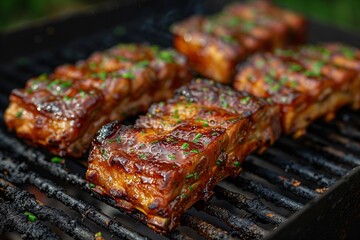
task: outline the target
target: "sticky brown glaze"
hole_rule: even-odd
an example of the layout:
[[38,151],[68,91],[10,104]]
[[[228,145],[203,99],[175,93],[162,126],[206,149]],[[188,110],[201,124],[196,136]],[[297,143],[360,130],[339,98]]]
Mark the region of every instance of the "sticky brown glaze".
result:
[[[283,128],[285,133],[300,136],[304,133],[307,126],[316,119],[325,116],[328,120],[334,116],[334,112],[341,107],[348,104],[359,105],[360,80],[358,67],[360,62],[358,58],[358,51],[351,51],[354,56],[347,56],[349,47],[332,44],[326,44],[324,45],[306,45],[299,48],[287,49],[278,49],[273,53],[268,53],[258,54],[249,59],[248,62],[241,67],[236,77],[234,85],[236,89],[249,92],[257,96],[269,98],[281,106]],[[342,53],[339,49],[343,49]]]
[[122,120],[131,115],[146,111],[152,102],[160,101],[171,97],[173,90],[191,79],[191,75],[186,65],[186,59],[181,55],[170,49],[161,50],[156,46],[129,44],[121,44],[113,48],[102,52],[95,53],[86,60],[73,65],[68,64],[60,66],[50,75],[42,75],[29,81],[24,89],[15,89],[10,96],[10,104],[5,114],[5,120],[10,130],[15,130],[18,136],[33,144],[47,148],[52,152],[59,155],[81,156],[88,148],[96,132],[102,125],[114,120]]
[[174,46],[182,53],[187,56],[192,67],[201,74],[223,83],[228,83],[233,79],[235,72],[234,70],[237,63],[255,52],[269,50],[289,44],[295,44],[304,42],[306,30],[306,23],[302,17],[294,13],[275,7],[264,1],[255,1],[255,2],[244,4],[232,4],[219,13],[208,17],[197,15],[175,24],[172,28],[174,36]]
[[188,85],[177,90],[176,95],[165,103],[152,104],[146,116],[141,116],[133,126],[125,126],[116,121],[104,126],[98,133],[93,143],[89,158],[88,170],[86,175],[88,180],[96,186],[94,190],[102,194],[110,196],[116,200],[119,207],[132,211],[136,209],[146,214],[146,223],[157,231],[162,232],[169,231],[178,225],[180,216],[197,201],[201,199],[207,200],[211,197],[214,185],[229,175],[237,175],[241,169],[241,163],[247,155],[256,150],[262,151],[275,141],[280,133],[279,107],[268,103],[264,100],[245,93],[236,91],[226,86],[210,81],[197,79]]

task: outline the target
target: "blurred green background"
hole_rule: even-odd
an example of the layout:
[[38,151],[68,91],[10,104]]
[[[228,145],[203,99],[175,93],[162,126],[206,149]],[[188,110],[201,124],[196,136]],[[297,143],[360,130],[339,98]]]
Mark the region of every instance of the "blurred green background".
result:
[[[106,1],[107,0],[0,0],[0,31],[11,29],[21,26],[34,20],[49,17],[55,17],[66,13],[75,12],[79,10],[84,9],[89,6]],[[348,30],[360,32],[360,0],[272,0],[278,4],[284,6],[302,13],[308,17],[326,23],[333,24]]]

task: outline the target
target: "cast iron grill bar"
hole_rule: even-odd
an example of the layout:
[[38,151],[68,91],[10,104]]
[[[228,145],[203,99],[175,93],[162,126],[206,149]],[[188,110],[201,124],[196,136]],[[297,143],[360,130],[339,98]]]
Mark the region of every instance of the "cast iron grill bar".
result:
[[170,238],[172,239],[181,240],[193,240],[193,239],[177,230],[173,230],[175,231],[172,231]]
[[215,196],[219,199],[225,200],[231,203],[238,208],[246,211],[256,216],[260,220],[264,222],[273,224],[274,225],[279,225],[286,220],[286,218],[276,213],[265,206],[262,202],[257,199],[249,199],[242,194],[231,191],[219,186],[214,187]]
[[93,239],[95,234],[89,230],[89,229],[76,219],[69,216],[62,211],[57,209],[42,205],[38,203],[33,195],[26,191],[20,189],[14,186],[10,183],[0,178],[0,187],[4,192],[7,198],[11,199],[16,208],[23,212],[30,211],[42,220],[48,221],[57,227],[76,239],[82,240]]
[[354,113],[350,111],[340,112],[337,116],[337,117],[340,121],[346,123],[346,126],[351,126],[359,131],[360,129],[360,116],[359,116]]
[[187,213],[185,213],[181,216],[181,220],[180,220],[182,225],[185,225],[195,230],[202,236],[208,238],[206,239],[223,240],[230,240],[234,239],[234,238],[230,236],[228,232],[216,227],[213,225],[201,219],[191,215]]
[[295,201],[267,187],[262,184],[256,182],[245,178],[240,175],[236,184],[238,186],[242,189],[246,190],[255,194],[259,197],[263,198],[268,201],[279,207],[280,207],[284,208],[293,212],[299,211],[303,206],[303,204]]
[[357,153],[360,153],[360,143],[354,141],[344,136],[342,136],[319,125],[313,125],[315,126],[310,126],[310,128],[309,129],[315,133],[318,136],[322,138],[326,138],[327,140],[344,147],[347,149],[348,149]]
[[335,130],[341,134],[341,135],[346,136],[355,140],[360,141],[360,135],[359,126],[354,126],[355,124],[348,121],[345,123],[346,122],[334,121],[330,121],[332,122],[327,122],[323,123],[323,121],[321,124],[328,129],[331,129]]
[[16,232],[20,234],[23,239],[43,239],[56,240],[60,240],[60,237],[49,228],[41,222],[39,221],[32,222],[28,221],[26,216],[22,213],[17,210],[13,204],[4,202],[0,198],[0,233],[2,234],[6,232]]
[[326,170],[330,173],[338,177],[344,176],[348,171],[348,170],[329,161],[323,155],[319,154],[315,151],[305,147],[299,141],[295,142],[290,140],[286,137],[281,137],[283,138],[278,139],[273,148],[274,148],[280,151],[283,151],[289,154],[294,155],[306,162],[313,165]]
[[295,174],[306,180],[313,182],[319,186],[322,187],[328,187],[335,183],[336,179],[332,178],[329,178],[323,174],[320,173],[312,168],[300,163],[296,162],[292,162],[288,161],[283,158],[279,157],[277,153],[274,149],[270,148],[265,152],[265,153],[260,156],[263,160],[281,168],[282,170],[286,172],[290,172]]
[[318,151],[320,151],[324,156],[329,155],[333,157],[334,161],[341,163],[346,164],[353,168],[353,167],[360,166],[360,158],[353,154],[347,151],[342,150],[344,147],[335,146],[324,139],[321,138],[316,135],[309,133],[309,134],[303,137],[305,141],[303,141],[303,142],[305,146],[314,148]]
[[239,232],[238,234],[241,239],[259,239],[264,236],[267,232],[267,231],[258,226],[252,221],[251,221],[247,218],[242,218],[238,216],[233,214],[227,210],[216,205],[212,203],[207,203],[203,204],[197,204],[197,206],[196,207],[201,209],[207,213],[218,218],[222,220],[229,226]]
[[27,174],[23,173],[20,169],[17,169],[17,165],[7,159],[1,159],[0,164],[0,169],[3,171],[11,171],[16,174],[22,179],[33,185],[48,196],[56,199],[85,217],[118,236],[124,239],[146,239],[148,238],[134,231],[127,228],[120,223],[113,220],[109,217],[104,214],[91,205],[76,199],[66,194],[62,188],[53,183],[49,180],[41,177],[35,173],[31,171],[27,171]]
[[[309,200],[313,199],[313,198],[318,196],[318,194],[314,191],[302,185],[300,181],[296,179],[289,179],[274,172],[254,164],[252,161],[247,161],[243,163],[245,168],[251,172],[252,173],[260,177],[265,179],[269,182],[271,183],[279,186],[293,194],[304,199]],[[251,155],[248,159],[252,159]]]

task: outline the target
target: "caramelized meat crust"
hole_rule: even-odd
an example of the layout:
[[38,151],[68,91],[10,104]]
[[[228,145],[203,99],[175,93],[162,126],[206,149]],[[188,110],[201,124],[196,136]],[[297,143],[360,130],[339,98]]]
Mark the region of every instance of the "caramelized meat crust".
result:
[[351,47],[338,44],[324,44],[322,45],[307,45],[294,49],[278,49],[273,53],[258,54],[249,59],[240,69],[236,77],[234,84],[235,88],[242,91],[247,91],[257,96],[269,98],[281,106],[282,122],[284,132],[288,134],[293,134],[298,137],[305,132],[305,128],[313,121],[318,118],[324,116],[328,119],[332,118],[336,110],[345,105],[352,104],[357,109],[360,104],[360,56],[359,51]]
[[87,179],[97,186],[93,189],[102,194],[112,196],[120,207],[132,212],[135,208],[145,214],[147,224],[157,231],[164,232],[172,229],[177,226],[181,215],[196,202],[201,199],[207,200],[211,197],[214,185],[229,175],[237,175],[241,169],[241,163],[247,155],[256,150],[262,151],[275,141],[279,135],[281,130],[278,106],[268,103],[263,99],[252,96],[245,92],[238,92],[226,86],[210,81],[197,79],[190,84],[177,90],[176,95],[165,103],[152,104],[146,116],[141,116],[133,126],[125,126],[117,122],[110,123],[101,128],[94,140],[90,153],[87,174]]
[[306,24],[304,18],[294,13],[273,6],[267,1],[256,1],[249,3],[238,3],[230,5],[218,14],[208,17],[197,15],[175,24],[172,28],[174,36],[174,45],[177,50],[187,56],[191,65],[196,71],[205,76],[216,80],[223,83],[229,83],[234,78],[236,64],[255,52],[274,49],[290,43],[293,44],[303,43],[306,31]]
[[52,152],[59,155],[81,156],[88,148],[95,134],[102,125],[114,120],[122,120],[128,116],[145,112],[152,102],[160,101],[171,97],[174,89],[191,80],[191,75],[186,65],[186,59],[181,55],[170,49],[166,50],[161,50],[156,46],[129,44],[121,44],[113,48],[102,52],[95,53],[86,60],[73,65],[61,65],[50,75],[42,75],[29,81],[24,89],[15,89],[10,96],[10,104],[5,114],[5,120],[10,130],[15,130],[18,136],[33,144],[48,148]]

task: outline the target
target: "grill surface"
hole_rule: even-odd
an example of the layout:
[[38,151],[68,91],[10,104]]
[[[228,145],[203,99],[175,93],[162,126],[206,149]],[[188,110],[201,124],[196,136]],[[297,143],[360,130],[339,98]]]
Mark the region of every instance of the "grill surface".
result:
[[[7,49],[1,60],[6,60],[10,55],[19,56],[0,65],[0,206],[0,233],[8,237],[13,237],[6,232],[16,232],[28,238],[48,239],[67,238],[72,237],[76,239],[94,239],[95,233],[101,231],[104,238],[141,239],[193,239],[201,237],[216,239],[256,239],[265,237],[266,239],[319,237],[328,239],[346,236],[346,227],[351,227],[350,220],[360,217],[360,114],[346,109],[342,110],[334,121],[329,123],[319,122],[312,124],[305,136],[299,140],[283,137],[262,156],[255,155],[248,157],[243,166],[243,170],[238,177],[227,179],[214,188],[215,196],[209,203],[199,202],[181,218],[181,226],[168,236],[159,236],[138,221],[144,217],[141,213],[125,214],[116,208],[116,204],[113,200],[93,193],[84,176],[86,168],[85,162],[66,158],[62,163],[51,163],[51,156],[41,150],[30,147],[7,131],[3,119],[4,111],[8,104],[8,95],[13,88],[22,87],[29,78],[43,72],[49,72],[58,65],[84,58],[94,51],[106,48],[121,42],[136,42],[147,41],[165,46],[170,46],[172,37],[168,30],[170,24],[194,12],[210,13],[224,3],[223,1],[199,1],[175,1],[170,3],[165,1],[145,1],[138,5],[130,5],[126,2],[116,8],[92,15],[85,14],[30,30],[26,30],[1,36],[0,43],[1,49]],[[310,42],[338,40],[360,47],[360,37],[331,28],[312,23],[310,31]],[[33,222],[26,221],[25,210],[37,215],[37,220]],[[90,25],[78,30],[79,23]],[[31,54],[29,49],[36,49]],[[98,23],[100,18],[103,24]]]

